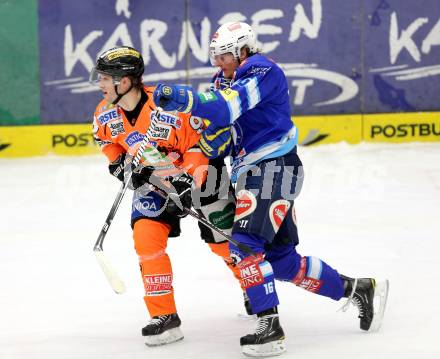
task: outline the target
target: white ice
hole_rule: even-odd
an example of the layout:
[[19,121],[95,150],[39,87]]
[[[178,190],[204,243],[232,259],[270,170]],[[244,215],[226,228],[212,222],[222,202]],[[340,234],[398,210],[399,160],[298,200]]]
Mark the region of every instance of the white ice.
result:
[[[239,338],[253,328],[254,322],[237,317],[243,310],[240,289],[225,266],[199,238],[196,222],[187,217],[183,222],[183,236],[169,241],[169,251],[174,269],[176,298],[185,339],[178,343],[157,348],[146,347],[139,332],[149,319],[142,299],[143,291],[129,225],[130,198],[125,198],[104,243],[105,251],[127,285],[127,294],[117,295],[111,290],[95,260],[92,248],[119,187],[118,183],[108,174],[104,158],[98,155],[86,157],[53,157],[0,160],[0,359],[48,359],[241,358]],[[305,185],[296,205],[300,232],[300,254],[318,256],[342,273],[352,276],[370,276],[390,279],[390,294],[382,330],[370,335],[360,331],[355,308],[345,313],[336,312],[343,303],[314,295],[287,283],[277,283],[281,304],[279,308],[288,348],[284,358],[307,359],[336,358],[393,358],[406,359],[439,358],[440,290],[440,144],[374,145],[324,145],[300,150],[306,173]]]

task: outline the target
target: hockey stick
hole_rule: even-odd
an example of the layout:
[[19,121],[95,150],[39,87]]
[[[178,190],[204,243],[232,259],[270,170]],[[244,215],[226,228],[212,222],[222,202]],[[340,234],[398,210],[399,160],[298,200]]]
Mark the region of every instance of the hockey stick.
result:
[[144,154],[154,128],[160,115],[161,108],[157,108],[157,109],[151,118],[150,126],[144,138],[139,147],[135,157],[132,162],[131,169],[126,175],[114,201],[96,242],[93,249],[97,260],[103,271],[108,281],[112,288],[117,294],[121,294],[125,292],[125,285],[116,272],[105,254],[103,250],[103,243],[110,226],[113,220],[128,187],[134,170],[139,164]]
[[[254,252],[250,247],[245,244],[239,242],[234,239],[229,235],[211,223],[202,216],[197,212],[192,210],[191,208],[183,207],[178,203],[176,203],[183,212],[198,220],[198,221],[219,234],[223,237],[229,242],[233,244],[243,252],[254,257],[258,257],[257,253]],[[172,192],[168,193],[166,192],[152,183],[148,183],[158,195],[164,199],[167,199],[167,197],[171,197],[170,200],[172,200],[171,195],[178,195]]]
[[254,257],[257,257],[257,253],[256,253],[248,246],[235,240],[225,232],[218,228],[203,217],[198,213],[188,208],[184,208],[184,212],[196,219],[201,223],[208,227],[222,236],[229,242],[233,244],[243,252]]

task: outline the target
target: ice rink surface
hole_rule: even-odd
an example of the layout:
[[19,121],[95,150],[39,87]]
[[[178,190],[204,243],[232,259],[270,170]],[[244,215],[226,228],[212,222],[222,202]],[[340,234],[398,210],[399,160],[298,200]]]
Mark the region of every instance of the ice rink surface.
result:
[[[114,294],[94,258],[92,248],[120,185],[108,173],[103,156],[63,158],[49,156],[44,158],[0,160],[0,359],[80,359],[241,358],[239,338],[253,328],[255,322],[238,317],[243,310],[241,291],[224,264],[199,238],[197,226],[191,217],[183,220],[183,236],[169,241],[169,249],[174,271],[176,299],[185,339],[168,346],[152,348],[144,346],[140,331],[149,319],[142,299],[143,290],[129,225],[130,193],[125,197],[104,243],[105,251],[128,287],[124,295]],[[287,353],[282,357],[300,359],[391,358],[406,359],[439,358],[440,286],[440,144],[356,145],[338,144],[299,149],[306,175],[304,188],[296,204],[301,242],[297,250],[302,254],[320,257],[342,273],[351,276],[371,276],[390,279],[390,293],[383,326],[380,332],[372,334],[361,333],[355,308],[345,313],[337,312],[343,303],[314,295],[287,283],[278,283],[281,323],[286,334]]]

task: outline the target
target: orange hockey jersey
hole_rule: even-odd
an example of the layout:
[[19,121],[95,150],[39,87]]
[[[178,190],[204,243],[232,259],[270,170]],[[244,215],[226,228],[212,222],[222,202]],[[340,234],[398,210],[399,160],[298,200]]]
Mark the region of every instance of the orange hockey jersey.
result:
[[[150,118],[156,109],[153,98],[154,87],[144,87],[143,91],[147,94],[147,101],[143,106],[135,123],[131,124],[124,113],[123,109],[116,105],[108,104],[104,99],[99,103],[94,113],[93,130],[95,140],[110,162],[114,161],[123,153],[128,153],[135,157],[139,146],[150,125]],[[187,114],[162,112],[150,139],[150,143],[166,155],[173,152],[178,155],[174,162],[176,166],[183,168],[192,175],[199,166],[204,166],[208,165],[208,160],[196,145],[200,137],[200,133],[203,127],[203,119]],[[205,175],[195,179],[198,184],[204,179]]]

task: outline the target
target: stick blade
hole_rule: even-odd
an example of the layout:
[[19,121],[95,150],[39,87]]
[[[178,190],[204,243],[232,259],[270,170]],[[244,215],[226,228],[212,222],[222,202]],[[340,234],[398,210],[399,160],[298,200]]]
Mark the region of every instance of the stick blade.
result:
[[110,262],[107,257],[102,250],[94,250],[95,256],[107,279],[110,285],[114,291],[118,294],[123,294],[125,291],[125,285],[116,272],[113,268]]

